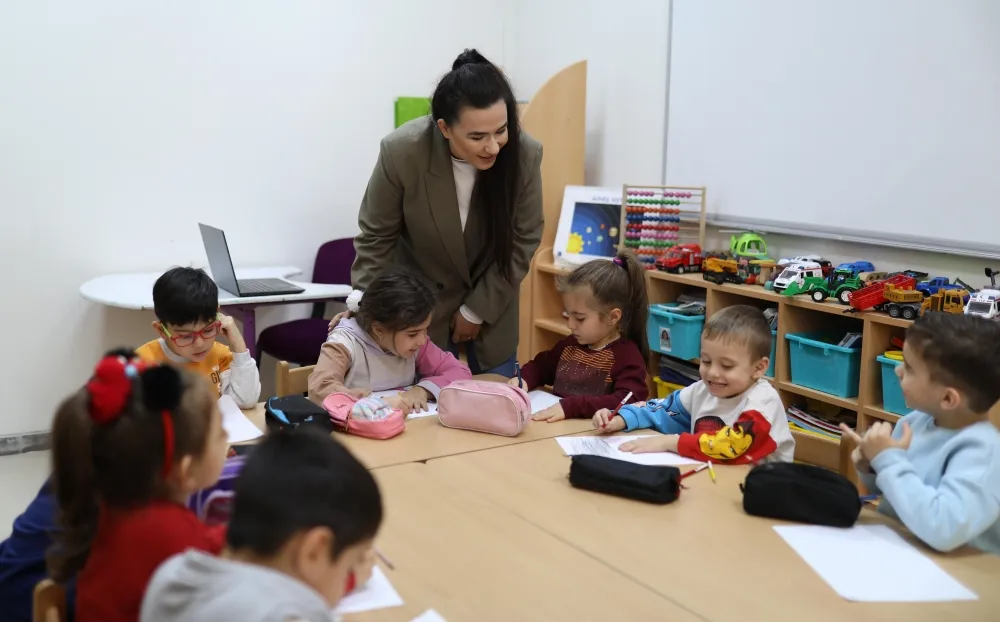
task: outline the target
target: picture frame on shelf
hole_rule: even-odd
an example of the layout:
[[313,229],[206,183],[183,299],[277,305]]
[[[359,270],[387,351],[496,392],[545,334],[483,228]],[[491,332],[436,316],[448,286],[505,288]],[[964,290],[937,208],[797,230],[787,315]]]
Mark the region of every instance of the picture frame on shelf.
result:
[[617,252],[621,237],[620,227],[622,203],[622,192],[620,188],[581,186],[566,186],[553,251],[554,262],[561,267],[573,267],[594,259],[612,259]]

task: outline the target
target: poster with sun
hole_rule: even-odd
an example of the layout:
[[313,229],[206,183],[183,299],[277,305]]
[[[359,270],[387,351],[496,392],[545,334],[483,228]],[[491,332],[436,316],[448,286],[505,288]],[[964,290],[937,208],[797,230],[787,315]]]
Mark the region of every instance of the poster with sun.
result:
[[611,188],[576,186],[566,186],[555,243],[554,253],[556,262],[575,265],[596,258],[612,258],[615,254],[620,243],[621,189]]

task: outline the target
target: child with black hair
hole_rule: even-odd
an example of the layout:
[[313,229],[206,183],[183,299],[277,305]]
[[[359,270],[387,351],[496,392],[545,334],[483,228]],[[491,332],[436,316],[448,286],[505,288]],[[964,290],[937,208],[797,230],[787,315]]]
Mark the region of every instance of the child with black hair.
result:
[[360,399],[373,391],[383,391],[415,385],[395,396],[385,398],[386,403],[407,413],[424,410],[431,399],[437,399],[441,389],[456,380],[472,378],[470,370],[450,353],[444,352],[427,337],[436,300],[430,289],[414,275],[401,271],[392,270],[381,275],[370,284],[359,301],[349,300],[350,319],[341,319],[322,348],[319,360],[308,381],[310,399],[318,403],[332,393],[341,392]]
[[521,370],[520,378],[512,378],[509,384],[530,390],[549,384],[560,402],[535,414],[533,420],[552,422],[568,418],[592,417],[598,410],[616,408],[630,392],[632,401],[643,401],[648,395],[646,363],[649,357],[645,332],[648,310],[644,268],[632,252],[622,252],[611,260],[594,260],[577,267],[559,286],[572,336],[559,341],[552,349],[540,353]]
[[913,534],[938,551],[950,551],[966,544],[1000,555],[1000,432],[989,419],[989,411],[1000,399],[1000,323],[971,315],[927,312],[906,330],[902,364],[895,368],[907,405],[915,410],[893,425],[887,422],[876,422],[861,436],[842,424],[843,434],[857,445],[851,456],[863,483],[870,493],[883,495],[877,510],[901,521]]
[[136,620],[148,580],[164,559],[192,547],[215,553],[222,549],[222,529],[205,527],[186,506],[189,495],[214,484],[219,478],[229,444],[213,390],[201,377],[180,368],[145,363],[128,351],[115,351],[100,360],[88,385],[60,404],[52,428],[53,483],[59,511],[58,528],[48,559],[50,575],[59,583],[76,577],[76,622],[131,622]]
[[[205,377],[215,386],[219,396],[230,395],[240,408],[252,408],[258,401],[261,389],[258,369],[233,318],[219,313],[218,287],[203,270],[179,267],[167,271],[155,283],[153,289],[154,312],[157,319],[152,325],[159,338],[145,344],[136,350],[137,355],[147,361],[179,365]],[[229,342],[229,347],[215,341],[221,332]]]
[[150,583],[142,607],[141,621],[150,622],[282,622],[293,620],[316,622],[333,620],[331,610],[352,587],[366,582],[374,563],[372,544],[382,520],[381,496],[374,478],[349,451],[326,434],[309,430],[271,432],[249,456],[236,484],[234,502],[227,538],[227,551],[219,558],[192,549],[163,563]]

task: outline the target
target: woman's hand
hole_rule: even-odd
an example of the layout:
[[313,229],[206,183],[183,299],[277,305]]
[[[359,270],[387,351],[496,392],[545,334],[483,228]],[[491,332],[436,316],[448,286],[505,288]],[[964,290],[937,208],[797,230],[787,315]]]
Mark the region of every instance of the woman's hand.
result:
[[332,332],[336,327],[341,320],[349,319],[353,314],[349,310],[345,310],[335,315],[331,320],[328,327],[328,334]]
[[481,329],[481,325],[470,322],[463,316],[460,310],[455,312],[452,319],[451,326],[453,330],[452,341],[457,344],[473,341],[477,338]]

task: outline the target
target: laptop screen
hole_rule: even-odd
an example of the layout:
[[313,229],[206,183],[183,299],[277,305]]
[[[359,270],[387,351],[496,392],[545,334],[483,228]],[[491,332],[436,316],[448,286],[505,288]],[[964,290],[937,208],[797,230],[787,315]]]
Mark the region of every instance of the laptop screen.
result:
[[224,232],[219,229],[203,224],[199,224],[208,261],[212,274],[213,279],[219,288],[238,296],[239,292],[235,273]]

